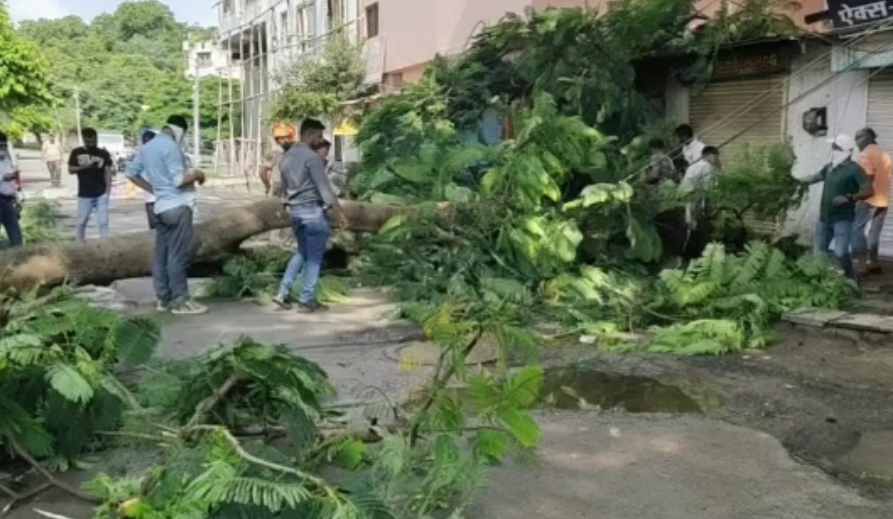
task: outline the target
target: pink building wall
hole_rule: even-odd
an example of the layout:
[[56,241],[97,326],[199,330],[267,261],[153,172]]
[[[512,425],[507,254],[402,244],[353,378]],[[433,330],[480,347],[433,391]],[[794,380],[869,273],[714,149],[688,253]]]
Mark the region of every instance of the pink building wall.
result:
[[[388,73],[403,70],[429,61],[437,54],[454,54],[462,51],[468,39],[482,27],[482,23],[493,23],[509,12],[522,12],[531,0],[377,0],[379,13],[379,33],[385,43],[385,60],[384,71]],[[364,6],[375,4],[376,0],[364,0]]]
[[[566,8],[589,6],[603,10],[610,0],[361,0],[364,7],[378,2],[379,16],[379,33],[385,44],[384,73],[403,72],[403,82],[415,81],[420,77],[426,63],[438,54],[450,55],[462,52],[470,39],[485,26],[495,23],[509,12],[521,13],[529,6],[540,10],[550,6]],[[799,0],[803,8],[793,17],[801,24],[805,14],[826,9],[826,0]],[[699,0],[707,16],[713,14],[719,7],[721,0]]]
[[[612,0],[531,0],[534,8],[541,9],[550,6],[566,8],[577,7],[587,5],[600,10],[604,10],[605,6]],[[827,5],[826,0],[797,0],[801,6],[800,11],[792,16],[799,25],[804,26],[803,21],[803,16],[810,13],[822,11],[827,9]],[[722,0],[699,0],[695,6],[709,16],[716,12],[722,4]],[[735,2],[727,2],[734,7]]]

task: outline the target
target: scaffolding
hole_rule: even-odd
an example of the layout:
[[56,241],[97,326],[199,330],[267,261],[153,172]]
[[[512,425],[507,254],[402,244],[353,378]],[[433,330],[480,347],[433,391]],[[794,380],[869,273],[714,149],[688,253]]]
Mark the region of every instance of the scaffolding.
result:
[[[227,177],[244,176],[248,188],[255,183],[262,159],[272,144],[266,114],[272,100],[281,86],[274,78],[279,71],[303,60],[316,58],[331,35],[340,31],[355,29],[359,37],[360,0],[278,0],[239,21],[238,25],[218,34],[218,40],[227,52],[227,68],[230,73],[220,76],[218,88],[218,124],[214,158],[215,167],[219,175]],[[232,72],[237,66],[240,72],[240,88],[237,93]],[[241,120],[238,132],[234,122],[239,115]],[[354,7],[353,14],[348,7],[351,3]],[[318,26],[324,27],[322,31],[315,31]],[[228,123],[227,136],[223,131]],[[232,10],[232,0],[227,3]]]

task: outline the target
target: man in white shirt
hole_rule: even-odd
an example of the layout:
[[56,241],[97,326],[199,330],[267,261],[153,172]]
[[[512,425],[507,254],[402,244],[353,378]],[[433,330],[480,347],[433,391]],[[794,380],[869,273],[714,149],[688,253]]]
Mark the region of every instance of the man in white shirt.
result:
[[690,228],[694,228],[706,209],[706,194],[711,186],[715,175],[721,168],[718,149],[712,146],[705,146],[700,157],[688,167],[679,187],[680,191],[687,194],[693,194],[694,201],[686,205],[686,222]]
[[682,124],[677,127],[675,131],[677,137],[682,146],[682,153],[683,157],[686,162],[686,170],[700,160],[703,154],[704,148],[707,146],[695,136],[693,129],[689,124]]
[[6,134],[0,132],[0,224],[4,229],[11,247],[18,247],[23,244],[23,240],[17,207],[18,185],[17,180],[19,173]]
[[50,135],[47,141],[43,142],[41,150],[43,159],[50,174],[52,187],[56,188],[61,187],[61,172],[62,170],[61,163],[63,159],[63,153],[61,145],[57,141],[54,135]]

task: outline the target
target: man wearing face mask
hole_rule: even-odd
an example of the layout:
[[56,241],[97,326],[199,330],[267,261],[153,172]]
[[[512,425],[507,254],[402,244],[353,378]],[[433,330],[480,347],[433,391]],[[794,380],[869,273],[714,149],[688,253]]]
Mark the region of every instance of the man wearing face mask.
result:
[[855,217],[856,202],[863,201],[872,197],[874,193],[872,186],[865,172],[851,157],[856,145],[852,138],[846,135],[839,135],[829,141],[832,148],[832,160],[818,172],[799,181],[805,184],[824,182],[820,208],[819,220],[816,229],[814,244],[815,251],[822,254],[826,253],[833,239],[835,256],[846,276],[855,281],[856,277],[850,251],[850,245]]
[[171,116],[159,134],[144,145],[126,170],[127,178],[139,187],[155,196],[156,232],[155,256],[153,264],[153,276],[159,311],[171,310],[173,314],[203,314],[208,308],[192,300],[188,288],[188,273],[192,258],[193,220],[196,197],[195,184],[204,184],[205,175],[199,170],[188,171],[188,165],[181,148],[181,143],[188,126],[186,119],[180,116]]
[[0,132],[0,222],[6,233],[11,247],[18,247],[24,244],[16,205],[18,190],[17,180],[19,175],[6,134]]

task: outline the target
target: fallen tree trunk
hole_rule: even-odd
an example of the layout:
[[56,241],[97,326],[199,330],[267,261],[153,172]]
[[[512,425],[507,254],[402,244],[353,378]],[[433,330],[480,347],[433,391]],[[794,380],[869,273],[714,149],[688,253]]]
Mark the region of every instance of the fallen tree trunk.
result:
[[[83,242],[65,242],[34,245],[0,252],[0,289],[26,289],[39,285],[53,286],[66,282],[77,284],[105,284],[120,279],[147,276],[151,274],[155,234],[151,230],[141,233]],[[260,201],[244,207],[225,212],[211,220],[196,225],[193,246],[195,267],[221,263],[237,251],[242,242],[256,235],[289,226],[289,220],[279,201],[274,199]],[[406,207],[348,201],[341,201],[347,222],[344,228],[356,231],[376,231],[391,217],[406,211]]]

